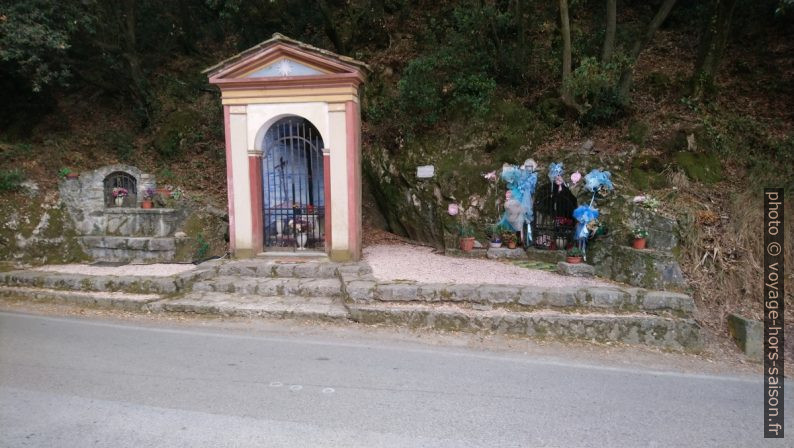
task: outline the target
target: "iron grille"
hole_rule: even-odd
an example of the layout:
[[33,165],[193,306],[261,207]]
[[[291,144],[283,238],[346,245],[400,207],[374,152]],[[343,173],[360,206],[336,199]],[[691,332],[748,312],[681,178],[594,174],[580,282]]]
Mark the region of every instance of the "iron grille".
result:
[[577,205],[576,198],[565,185],[557,186],[550,183],[538,188],[535,198],[533,228],[533,243],[536,248],[551,250],[564,250],[572,245],[575,226],[575,222],[573,218],[573,212]]
[[128,191],[128,195],[124,198],[122,206],[125,207],[135,207],[137,204],[137,181],[135,177],[125,172],[118,171],[109,174],[103,181],[104,187],[104,191],[105,205],[108,207],[116,206],[113,194],[113,189],[118,187],[126,189]]
[[319,133],[309,121],[298,117],[288,117],[278,121],[269,128],[265,135],[262,173],[263,177],[263,209],[264,244],[266,250],[297,250],[302,244],[306,249],[324,250],[325,240],[324,228],[325,216],[322,140]]

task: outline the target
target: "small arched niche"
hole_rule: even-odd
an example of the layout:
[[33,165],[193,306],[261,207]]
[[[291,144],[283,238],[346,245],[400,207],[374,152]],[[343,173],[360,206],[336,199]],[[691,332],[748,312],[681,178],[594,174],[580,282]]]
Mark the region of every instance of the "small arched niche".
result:
[[116,171],[107,175],[103,182],[105,207],[111,207],[116,206],[115,202],[114,189],[119,188],[123,188],[127,190],[127,196],[123,199],[122,207],[135,207],[137,203],[137,179],[132,175],[122,171]]

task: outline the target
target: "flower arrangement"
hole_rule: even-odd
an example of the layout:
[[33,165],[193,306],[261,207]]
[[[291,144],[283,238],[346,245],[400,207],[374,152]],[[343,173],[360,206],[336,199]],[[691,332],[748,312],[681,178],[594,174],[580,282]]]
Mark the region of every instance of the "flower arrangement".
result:
[[114,198],[118,198],[119,197],[123,198],[127,196],[129,194],[127,189],[120,187],[116,187],[112,189],[112,194]]
[[636,239],[644,239],[648,237],[648,230],[642,227],[635,227],[632,231],[632,236]]
[[584,256],[584,251],[578,247],[571,247],[566,253],[566,262],[572,264],[580,264]]
[[156,193],[155,189],[151,188],[152,187],[148,187],[144,189],[143,194],[143,200],[151,200],[154,196]]
[[661,201],[649,195],[640,195],[634,197],[633,202],[651,211],[656,212],[661,205]]
[[308,220],[302,219],[294,219],[289,221],[288,226],[294,233],[299,234],[310,233],[312,229],[312,224]]

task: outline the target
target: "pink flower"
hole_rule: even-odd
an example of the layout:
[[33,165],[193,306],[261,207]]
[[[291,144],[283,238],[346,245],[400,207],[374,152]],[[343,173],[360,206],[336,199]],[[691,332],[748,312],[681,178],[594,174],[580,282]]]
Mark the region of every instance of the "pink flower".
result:
[[570,178],[573,185],[576,185],[581,179],[581,174],[579,171],[575,171],[577,172],[572,173]]
[[633,198],[633,202],[636,203],[640,203],[645,201],[646,200],[646,196],[642,195],[638,196],[636,196]]
[[452,216],[455,216],[459,214],[459,205],[454,203],[450,203],[448,206],[448,214]]
[[486,180],[490,181],[494,181],[497,179],[496,172],[497,171],[492,171],[490,172],[483,175],[483,176]]

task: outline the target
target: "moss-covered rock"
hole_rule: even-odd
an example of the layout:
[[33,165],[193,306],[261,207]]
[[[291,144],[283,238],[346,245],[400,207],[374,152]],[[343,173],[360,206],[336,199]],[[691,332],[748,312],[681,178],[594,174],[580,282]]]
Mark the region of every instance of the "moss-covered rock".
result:
[[715,154],[707,153],[696,153],[688,151],[679,151],[674,156],[675,161],[678,166],[683,169],[687,176],[693,180],[709,184],[719,181],[722,177],[722,167],[719,159]]
[[42,195],[19,192],[17,193],[6,193],[0,196],[0,259],[16,264],[37,264],[78,262],[88,259],[77,240],[77,232],[63,205],[55,195]]

